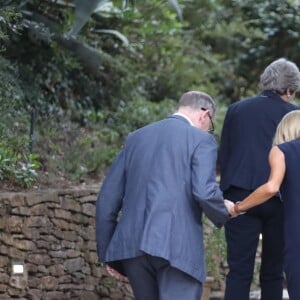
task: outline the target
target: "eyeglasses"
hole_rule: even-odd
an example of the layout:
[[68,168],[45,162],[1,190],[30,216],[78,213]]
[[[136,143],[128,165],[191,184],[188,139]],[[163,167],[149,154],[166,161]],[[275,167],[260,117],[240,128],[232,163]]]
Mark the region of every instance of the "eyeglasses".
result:
[[208,111],[208,115],[211,125],[210,130],[209,128],[208,132],[213,133],[215,129],[212,117],[210,114],[208,109],[207,108],[203,108],[202,106],[201,110],[206,111]]

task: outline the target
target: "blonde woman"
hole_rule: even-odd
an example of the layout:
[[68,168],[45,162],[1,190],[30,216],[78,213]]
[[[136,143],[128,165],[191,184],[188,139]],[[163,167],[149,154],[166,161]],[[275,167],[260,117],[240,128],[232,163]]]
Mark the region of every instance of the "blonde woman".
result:
[[290,300],[300,300],[300,183],[299,179],[300,167],[300,110],[296,110],[285,115],[277,127],[273,146],[269,154],[269,161],[271,169],[269,178],[267,182],[259,187],[252,193],[242,201],[236,204],[234,208],[236,214],[245,212],[252,207],[260,204],[266,201],[280,191],[283,200],[284,220],[284,269],[286,276]]

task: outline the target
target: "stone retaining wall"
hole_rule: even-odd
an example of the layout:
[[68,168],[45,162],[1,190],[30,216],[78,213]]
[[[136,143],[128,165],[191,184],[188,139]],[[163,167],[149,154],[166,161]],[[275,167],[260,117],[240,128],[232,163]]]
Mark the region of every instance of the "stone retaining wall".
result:
[[[112,299],[133,300],[131,289],[128,284],[117,282],[112,278],[107,276],[104,270],[97,262],[95,235],[95,203],[99,187],[82,190],[59,190],[17,193],[0,193],[0,299],[12,299],[55,300],[80,299],[89,300],[100,299],[105,300]],[[13,264],[19,264],[24,266],[24,274],[13,274]]]
[[[47,190],[43,191],[15,193],[0,193],[0,300],[13,299],[52,300],[94,300],[98,299],[107,300],[133,300],[131,288],[128,284],[119,282],[107,275],[102,266],[97,263],[97,258],[95,236],[95,205],[99,187],[91,187],[82,189]],[[214,293],[223,294],[226,269],[226,265],[220,267],[220,276],[214,283],[212,288]],[[11,266],[15,263],[24,265],[24,274],[13,274]]]

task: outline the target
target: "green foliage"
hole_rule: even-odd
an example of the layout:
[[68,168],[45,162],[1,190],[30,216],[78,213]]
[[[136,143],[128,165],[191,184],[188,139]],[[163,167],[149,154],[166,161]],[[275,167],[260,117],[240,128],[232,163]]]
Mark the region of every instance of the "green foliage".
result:
[[22,109],[22,104],[24,100],[24,95],[22,90],[17,79],[18,75],[17,69],[6,60],[0,57],[0,107],[1,105],[0,116],[1,120],[0,127],[0,136],[2,143],[4,142],[13,143],[12,148],[19,148],[17,139],[14,136],[14,131],[22,130],[22,126],[26,126],[26,121],[24,118],[24,112]]
[[224,265],[226,261],[226,252],[227,248],[225,239],[224,228],[219,229],[214,226],[205,216],[204,218],[204,238],[205,246],[206,262],[207,272],[208,276],[211,276],[215,278],[216,282],[219,282],[223,280],[223,275],[221,269]]
[[24,155],[17,155],[8,147],[0,143],[0,181],[8,181],[16,183],[16,184],[26,188],[33,186],[37,181],[38,175],[36,171],[40,168],[39,156],[34,154]]
[[18,33],[21,29],[20,20],[21,20],[21,16],[19,12],[17,11],[15,7],[11,6],[5,6],[1,8],[0,9],[0,41],[2,45],[1,46],[0,50],[4,50],[6,48],[4,48],[2,43],[9,39],[12,34],[14,33]]
[[143,99],[139,99],[126,103],[122,103],[117,107],[116,111],[111,111],[107,109],[97,112],[91,110],[86,111],[85,118],[86,128],[79,128],[75,123],[71,123],[62,118],[59,122],[47,121],[47,127],[42,126],[43,121],[39,119],[39,131],[36,135],[36,141],[35,150],[44,154],[41,158],[43,163],[43,167],[48,174],[55,174],[73,181],[83,181],[87,178],[99,178],[110,164],[122,146],[124,139],[130,132],[159,119],[166,117],[174,111],[174,102],[170,100],[165,100],[161,102],[157,103],[150,102]]
[[11,150],[4,148],[3,146],[1,147],[0,148],[0,180],[4,180],[10,172],[10,169],[12,165],[15,165],[15,158]]
[[18,77],[18,73],[17,68],[13,66],[6,60],[0,57],[0,106],[1,104],[0,117],[1,121],[0,126],[0,136],[1,140],[0,147],[0,181],[11,181],[23,187],[31,187],[37,180],[37,175],[36,170],[38,170],[40,166],[37,155],[33,154],[27,154],[26,148],[28,144],[29,116],[23,108],[24,95],[17,79]]
[[75,123],[71,122],[65,117],[58,121],[52,120],[47,121],[47,126],[44,126],[44,120],[38,120],[38,131],[35,138],[35,151],[42,154],[41,159],[43,168],[46,178],[42,178],[43,182],[48,183],[45,181],[55,182],[62,178],[72,181],[83,181],[87,178],[91,179],[98,178],[102,175],[107,166],[111,163],[113,159],[119,150],[118,144],[109,129],[96,126],[94,127],[81,128]]
[[196,56],[197,51],[191,48],[190,37],[184,34],[182,24],[177,18],[175,13],[171,12],[168,8],[168,4],[159,1],[146,2],[140,6],[138,11],[127,13],[127,22],[123,26],[123,31],[129,39],[131,43],[130,52],[125,52],[124,55],[128,60],[126,66],[131,75],[123,78],[123,85],[131,88],[131,98],[135,98],[139,95],[153,101],[158,102],[166,98],[177,99],[183,92],[193,88],[198,88],[201,83],[205,81],[205,75],[199,70],[203,69],[203,62],[199,61]]
[[144,99],[135,99],[129,102],[121,102],[118,107],[116,111],[112,112],[107,112],[105,118],[106,118],[106,122],[110,130],[117,132],[122,140],[132,131],[158,120],[166,117],[175,111],[175,103],[171,100],[166,99],[160,102],[156,103],[147,101]]
[[[299,63],[299,5],[292,1],[263,0],[255,1],[206,0],[202,1],[181,0],[180,5],[183,9],[183,22],[169,6],[175,1],[141,1],[124,9],[122,1],[114,1],[113,12],[106,13],[102,11],[92,14],[77,36],[76,45],[103,54],[103,59],[109,57],[106,64],[100,65],[99,70],[92,72],[72,49],[59,42],[65,38],[64,34],[75,24],[72,32],[77,32],[81,26],[72,6],[60,4],[56,1],[5,1],[0,11],[0,41],[5,47],[0,58],[0,134],[2,145],[9,152],[3,153],[2,170],[6,170],[8,164],[16,164],[23,173],[18,178],[30,176],[28,164],[27,154],[30,111],[36,113],[34,151],[40,154],[41,168],[47,176],[71,178],[76,180],[101,173],[119,150],[128,133],[149,123],[165,117],[174,111],[175,103],[183,92],[194,89],[206,91],[217,100],[216,135],[219,139],[227,104],[241,97],[256,93],[258,79],[263,67],[278,56],[285,56]],[[86,6],[87,2],[81,1]]]
[[86,121],[89,125],[88,135],[84,134],[86,131],[82,131],[73,141],[69,147],[63,151],[63,159],[64,163],[60,165],[59,170],[66,176],[74,180],[83,179],[88,176],[97,177],[109,166],[122,146],[125,137],[132,131],[152,122],[167,116],[174,110],[174,104],[171,100],[166,100],[159,103],[154,103],[143,100],[137,100],[126,103],[120,103],[116,111],[103,110],[97,113],[89,110],[86,115]]
[[[292,1],[264,0],[257,1],[253,0],[247,1],[231,1],[225,0],[216,2],[208,0],[204,2],[187,2],[186,8],[186,12],[190,30],[195,28],[194,33],[195,39],[200,40],[205,43],[210,50],[209,58],[213,64],[211,72],[208,75],[211,81],[217,83],[216,87],[218,91],[223,97],[218,97],[223,102],[235,102],[239,97],[244,97],[257,91],[259,76],[263,70],[271,61],[280,57],[286,57],[296,62],[300,63],[300,58],[298,49],[299,45],[299,29],[300,24],[299,9],[299,4],[292,3]],[[217,67],[212,58],[216,58]],[[199,23],[199,18],[206,21]]]
[[19,160],[16,167],[12,169],[12,173],[15,178],[15,181],[23,187],[27,188],[31,187],[36,183],[38,178],[38,174],[36,171],[40,168],[41,164],[39,161],[39,155],[35,154],[31,154],[27,155],[23,155],[23,156],[22,160]]
[[88,136],[83,136],[77,139],[73,146],[66,151],[64,155],[64,162],[62,170],[65,175],[72,180],[77,180],[86,178],[88,176],[97,178],[105,170],[108,165],[110,165],[119,150],[117,146],[115,145],[104,144],[101,140],[101,135],[94,133],[90,132]]

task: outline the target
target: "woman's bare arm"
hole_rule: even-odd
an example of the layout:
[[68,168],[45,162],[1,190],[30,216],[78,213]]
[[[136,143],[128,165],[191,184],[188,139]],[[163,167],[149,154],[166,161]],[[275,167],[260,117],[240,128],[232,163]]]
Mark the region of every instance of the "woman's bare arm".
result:
[[269,199],[277,193],[283,180],[285,173],[286,167],[285,162],[285,158],[283,153],[277,146],[273,146],[269,154],[269,163],[271,169],[269,178],[267,182],[259,187],[241,202],[237,203],[235,207],[236,212],[243,212],[257,205],[261,204]]

